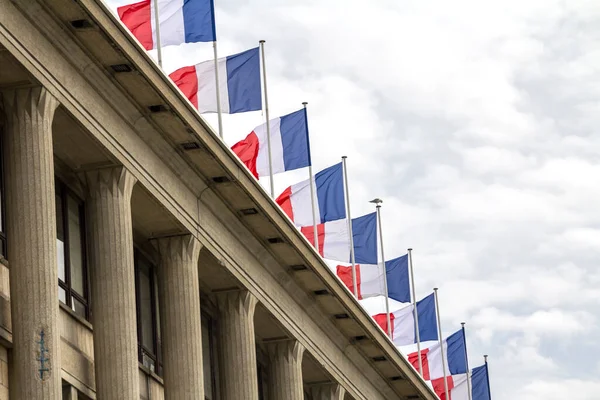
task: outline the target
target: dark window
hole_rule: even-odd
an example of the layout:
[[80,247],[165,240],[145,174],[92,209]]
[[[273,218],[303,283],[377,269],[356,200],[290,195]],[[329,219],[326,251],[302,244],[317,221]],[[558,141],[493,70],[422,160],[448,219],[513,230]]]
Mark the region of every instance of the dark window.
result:
[[260,363],[257,363],[258,386],[259,393],[259,400],[266,400],[266,393],[267,383],[266,370],[264,366]]
[[215,344],[214,336],[213,321],[208,315],[203,313],[201,317],[202,339],[203,372],[204,380],[205,400],[212,400],[216,399],[216,379],[215,356],[213,349]]
[[82,201],[70,191],[58,180],[56,186],[57,258],[59,285],[59,299],[76,313],[89,320],[88,288],[85,247],[84,205]]
[[161,348],[159,338],[159,327],[160,323],[159,319],[157,293],[155,274],[155,267],[139,251],[135,251],[136,290],[137,323],[138,337],[138,352],[139,362],[151,371],[162,376],[162,368],[160,356]]

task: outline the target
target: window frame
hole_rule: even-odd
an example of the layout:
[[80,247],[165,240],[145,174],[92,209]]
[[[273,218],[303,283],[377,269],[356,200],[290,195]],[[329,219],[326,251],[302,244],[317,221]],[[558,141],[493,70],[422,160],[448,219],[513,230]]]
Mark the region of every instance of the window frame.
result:
[[[73,308],[73,297],[84,306],[85,312],[84,318],[89,321],[91,316],[90,301],[90,291],[87,250],[87,246],[85,202],[59,178],[55,178],[55,190],[56,196],[60,197],[62,213],[62,221],[60,221],[63,230],[65,282],[58,278],[58,286],[66,292],[66,306],[78,315]],[[80,294],[72,288],[71,273],[71,261],[70,246],[68,200],[69,196],[76,200],[79,206],[78,212],[79,216],[80,224],[82,267],[82,276],[84,293]],[[57,226],[59,222],[57,217]]]
[[[158,313],[156,268],[156,264],[138,249],[134,247],[135,292],[136,300],[136,326],[138,346],[138,361],[144,368],[148,369],[152,372],[161,377],[163,376],[163,369],[161,353],[162,349],[160,342],[157,313]],[[146,265],[149,266],[149,278],[151,290],[151,309],[152,341],[153,349],[148,349],[142,342],[141,302],[137,300],[141,299],[140,287],[141,287],[140,275],[141,273],[140,258],[144,260]],[[154,372],[150,368],[144,365],[144,356],[150,358],[154,363]]]

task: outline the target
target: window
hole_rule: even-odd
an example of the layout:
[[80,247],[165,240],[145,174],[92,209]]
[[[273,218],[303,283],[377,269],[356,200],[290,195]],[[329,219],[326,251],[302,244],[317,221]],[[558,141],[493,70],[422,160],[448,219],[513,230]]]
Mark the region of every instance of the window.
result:
[[215,356],[213,350],[214,346],[213,325],[213,320],[207,314],[203,313],[201,317],[202,343],[203,370],[204,382],[205,400],[212,400],[216,399],[216,379],[215,375],[216,371],[214,359]]
[[90,400],[88,396],[85,395],[76,389],[67,382],[66,381],[62,381],[62,400]]
[[70,308],[77,314],[89,320],[88,288],[85,247],[84,203],[70,191],[58,180],[56,186],[56,215],[57,237],[57,259],[59,283],[59,300]]
[[139,251],[135,251],[136,290],[137,323],[138,337],[138,352],[139,362],[151,371],[162,376],[162,368],[160,356],[161,347],[159,338],[160,338],[159,324],[160,324],[158,309],[157,290],[155,275],[155,267]]

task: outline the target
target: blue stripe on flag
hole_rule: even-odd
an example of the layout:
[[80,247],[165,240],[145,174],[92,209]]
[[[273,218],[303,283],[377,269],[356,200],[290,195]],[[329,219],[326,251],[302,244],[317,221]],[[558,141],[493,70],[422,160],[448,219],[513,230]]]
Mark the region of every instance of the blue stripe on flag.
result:
[[466,357],[465,340],[462,329],[447,337],[446,341],[447,343],[447,354],[449,370],[449,375],[463,374],[467,373]]
[[184,29],[186,43],[203,42],[211,42],[216,40],[214,21],[214,12],[212,0],[184,0],[183,7]]
[[308,131],[306,125],[305,110],[303,109],[281,117],[280,120],[280,129],[283,148],[283,155],[285,171],[288,171],[309,166],[308,136]]
[[[428,341],[438,340],[437,319],[436,320],[435,302],[434,293],[417,302],[417,308],[420,338],[421,342]],[[417,342],[415,332],[415,343]]]
[[487,364],[479,367],[472,369],[471,381],[472,387],[472,400],[491,400],[490,398],[489,379],[488,375]]
[[363,216],[352,219],[352,228],[354,241],[355,263],[370,264],[377,264],[377,220],[376,213],[374,212]]
[[388,297],[403,303],[407,303],[411,302],[409,277],[408,258],[408,254],[385,262],[388,288]]
[[238,54],[226,57],[227,83],[229,99],[230,114],[242,112],[261,110],[262,106],[260,70],[259,48],[257,47]]
[[346,218],[346,214],[344,198],[343,175],[342,164],[341,162],[333,166],[325,169],[317,173],[315,177],[316,194],[320,212],[320,223],[342,219]]

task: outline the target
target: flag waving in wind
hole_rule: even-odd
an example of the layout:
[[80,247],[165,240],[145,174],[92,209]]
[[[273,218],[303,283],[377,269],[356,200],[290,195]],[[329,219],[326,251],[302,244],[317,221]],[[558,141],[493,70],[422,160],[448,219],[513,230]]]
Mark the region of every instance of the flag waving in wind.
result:
[[[216,40],[213,0],[158,0],[160,42],[160,46],[177,45],[185,43],[204,42],[211,42]],[[156,24],[154,0],[144,0],[140,2],[119,7],[117,11],[120,19],[144,47],[147,51],[157,48]]]
[[[467,374],[452,375],[445,378],[448,385],[450,400],[490,400],[490,392],[488,382],[489,382],[488,378],[487,365],[483,365],[471,370],[471,392],[472,396],[470,398],[468,393],[469,387],[467,380]],[[445,389],[443,378],[432,380],[432,385],[435,392],[441,400],[446,400]]]
[[[340,220],[346,217],[346,211],[344,199],[343,176],[342,163],[338,163],[315,174],[313,179],[316,190],[316,199],[315,203],[316,207],[317,223],[320,224],[330,221]],[[310,185],[310,180],[306,180],[289,187],[282,192],[276,200],[276,202],[294,223],[297,226],[313,226],[313,218]],[[323,242],[319,239],[319,244],[321,248]]]
[[[259,47],[244,52],[218,59],[217,63],[219,71],[219,88],[221,107],[221,112],[231,114],[243,112],[261,110],[262,106],[260,68]],[[215,65],[213,60],[178,69],[169,75],[183,93],[200,113],[218,112],[216,97],[217,86],[215,79]]]
[[[442,361],[442,350],[445,354],[444,358],[446,363],[445,369],[449,375],[466,374],[467,370],[465,340],[463,330],[460,330],[451,335],[443,341],[443,348],[438,344],[434,345],[427,349],[421,350],[421,355],[423,370],[423,378],[426,380],[433,380],[442,378],[442,386],[443,382],[444,371]],[[415,352],[408,355],[408,361],[418,370],[418,354]]]
[[[410,305],[399,310],[390,313],[391,330],[393,343],[398,346],[410,345],[417,343],[416,334],[416,325],[414,317],[414,306]],[[438,334],[435,307],[435,302],[434,295],[432,294],[417,302],[417,308],[419,331],[420,340],[425,341],[438,340]],[[372,317],[384,331],[387,332],[387,315],[384,313],[375,315]]]
[[[274,174],[310,166],[310,156],[308,144],[308,131],[306,123],[306,110],[302,109],[293,113],[273,119],[269,121],[271,144],[272,173]],[[252,173],[257,178],[270,175],[266,123],[257,127],[243,140],[237,143],[231,148]]]
[[[341,220],[332,221],[317,225],[318,242],[319,246],[318,252],[325,258],[346,263],[350,263],[350,236],[348,230],[348,224],[346,219],[339,219]],[[364,216],[352,219],[352,230],[354,243],[355,263],[372,264],[377,264],[377,226],[376,213],[372,213]],[[301,231],[310,243],[314,245],[314,226],[309,226],[301,227]]]

